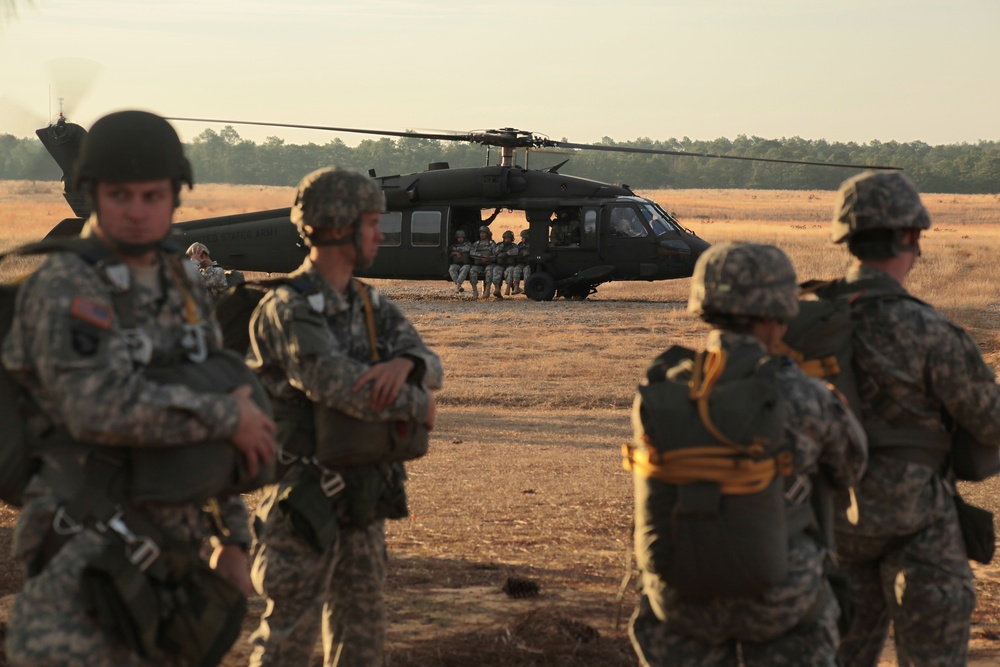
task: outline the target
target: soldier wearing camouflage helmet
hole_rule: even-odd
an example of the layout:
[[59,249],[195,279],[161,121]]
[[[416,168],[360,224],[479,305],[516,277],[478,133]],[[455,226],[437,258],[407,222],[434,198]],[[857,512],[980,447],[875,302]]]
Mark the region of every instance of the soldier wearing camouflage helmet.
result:
[[[674,347],[653,361],[639,389],[633,410],[634,437],[626,467],[633,470],[636,486],[635,545],[643,592],[629,631],[641,664],[648,667],[722,665],[765,667],[776,665],[835,666],[838,608],[825,577],[831,552],[818,536],[818,520],[812,512],[814,485],[820,475],[845,488],[861,477],[866,457],[864,434],[843,403],[824,385],[803,375],[790,359],[769,355],[798,311],[796,276],[790,261],[779,248],[742,242],[714,246],[697,259],[688,309],[712,326],[703,352]],[[719,548],[710,547],[698,558],[699,547],[690,543],[704,533],[674,533],[675,518],[692,502],[698,517],[713,513],[705,525],[724,522],[730,509],[759,495],[728,490],[717,469],[682,467],[682,453],[731,444],[737,452],[744,443],[727,440],[735,425],[719,420],[707,432],[713,415],[726,414],[741,422],[745,407],[733,388],[751,379],[753,393],[772,392],[778,397],[761,408],[778,439],[755,435],[750,442],[768,446],[752,456],[774,456],[768,484],[774,498],[766,515],[755,509],[749,516],[763,525],[782,524],[789,527],[768,553],[768,561],[776,560],[780,574],[765,582],[733,579],[734,571],[714,571],[706,564]],[[717,537],[730,546],[724,551],[757,553],[756,536],[767,531],[740,521]],[[729,582],[712,591],[684,591],[685,579],[675,567],[703,578]],[[701,415],[689,386],[693,382],[706,392],[708,409]],[[655,415],[668,415],[665,427],[653,420]],[[671,560],[687,548],[688,559]],[[657,385],[673,393],[654,393]]]
[[471,252],[472,265],[469,274],[469,279],[472,286],[474,300],[479,298],[478,285],[480,275],[484,276],[483,296],[488,298],[488,290],[493,278],[493,273],[496,267],[494,260],[494,249],[496,245],[492,238],[492,231],[488,225],[481,225],[478,230],[479,234],[478,240],[472,243]]
[[185,253],[198,267],[203,282],[212,297],[218,299],[222,297],[229,287],[225,270],[211,259],[209,251],[205,244],[197,242],[190,245]]
[[510,230],[506,230],[502,235],[502,242],[496,245],[494,249],[494,259],[496,264],[493,275],[494,295],[497,299],[502,299],[500,285],[506,282],[506,294],[510,296],[513,285],[514,268],[517,262],[518,248],[514,241],[514,233]]
[[518,245],[517,263],[515,264],[512,276],[512,286],[511,293],[516,295],[522,293],[521,283],[527,280],[531,273],[531,269],[528,260],[531,256],[529,237],[529,230],[525,229],[520,232],[520,241]]
[[464,291],[463,284],[468,277],[471,266],[471,243],[467,240],[465,231],[460,229],[455,232],[455,243],[451,246],[450,255],[449,274],[455,286],[454,291],[456,295]]
[[[126,665],[189,664],[179,655],[198,643],[185,639],[183,631],[164,642],[149,619],[196,631],[199,617],[176,617],[196,610],[157,603],[160,591],[148,574],[171,574],[171,564],[186,563],[202,577],[199,553],[207,537],[216,541],[212,561],[215,571],[247,594],[252,592],[246,555],[251,541],[246,508],[239,495],[224,490],[240,459],[251,475],[275,456],[274,423],[252,398],[251,386],[226,387],[217,362],[221,360],[239,374],[244,364],[224,353],[210,298],[181,249],[166,243],[182,183],[192,184],[192,174],[177,134],[165,119],[143,111],[122,111],[99,118],[85,139],[73,181],[91,200],[93,211],[81,238],[63,242],[20,287],[10,332],[3,345],[3,366],[24,385],[45,416],[31,445],[43,454],[40,470],[29,485],[17,525],[16,553],[30,576],[13,606],[6,632],[6,659],[10,665]],[[126,576],[135,595],[122,604],[109,585]],[[208,386],[183,380],[198,368],[206,373]],[[211,531],[202,508],[212,506],[217,528]],[[118,558],[113,575],[101,564]],[[240,380],[256,384],[252,374]],[[170,546],[170,559],[159,556]]]
[[954,479],[949,463],[951,446],[946,420],[955,423],[981,443],[1000,443],[1000,390],[975,341],[932,307],[909,295],[903,284],[920,256],[921,233],[930,227],[929,216],[911,179],[898,172],[867,172],[842,183],[834,210],[832,237],[835,243],[846,243],[854,260],[845,277],[832,286],[851,303],[854,370],[861,401],[861,420],[869,436],[871,461],[856,493],[859,520],[855,526],[838,514],[836,537],[842,568],[850,583],[855,617],[837,652],[843,666],[876,666],[892,623],[899,663],[910,665],[965,665],[976,590],[957,516]]
[[312,173],[301,180],[291,216],[310,248],[304,264],[262,299],[250,320],[251,346],[247,359],[272,397],[286,471],[278,484],[268,490],[259,507],[259,545],[252,571],[253,582],[269,602],[253,637],[250,665],[308,666],[318,637],[322,635],[325,665],[381,665],[387,625],[384,593],[386,566],[386,520],[407,517],[403,464],[395,460],[353,464],[331,463],[341,445],[361,450],[370,443],[353,441],[353,436],[336,432],[321,438],[323,419],[381,424],[386,434],[392,425],[422,424],[431,430],[436,414],[434,391],[442,385],[443,373],[440,361],[397,307],[351,276],[355,269],[370,265],[383,238],[378,223],[386,202],[377,184],[361,174],[329,167]]

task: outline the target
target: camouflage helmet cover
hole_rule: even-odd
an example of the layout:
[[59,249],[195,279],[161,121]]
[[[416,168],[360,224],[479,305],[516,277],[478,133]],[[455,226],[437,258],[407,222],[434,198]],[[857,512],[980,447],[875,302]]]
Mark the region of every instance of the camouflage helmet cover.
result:
[[454,235],[456,239],[460,238],[464,239],[466,238],[466,234],[464,230],[460,229],[456,231],[455,231]]
[[709,315],[724,315],[740,317],[768,317],[787,322],[798,314],[798,289],[794,267],[785,253],[775,246],[750,243],[728,243],[712,246],[700,256],[694,268],[688,310],[706,319]]
[[291,222],[296,225],[301,235],[305,238],[304,228],[346,228],[355,224],[365,212],[377,211],[381,213],[387,209],[383,192],[373,180],[359,173],[328,166],[309,173],[299,183],[296,198],[290,214]]
[[492,236],[492,231],[488,225],[481,225],[479,228],[479,233],[483,233],[484,232],[491,236]]
[[927,230],[930,226],[930,218],[912,181],[905,175],[899,172],[877,172],[867,171],[844,182],[840,188],[834,213],[831,238],[836,243],[842,243],[858,232],[882,229],[893,230],[915,229]]
[[520,238],[525,239],[529,238],[529,231],[528,229],[524,229],[520,231]]
[[168,178],[176,183],[186,182],[190,188],[194,183],[190,163],[184,155],[182,144],[174,128],[162,117],[145,111],[128,110],[108,114],[95,122],[83,141],[80,154],[74,166],[72,184],[74,189],[80,190],[87,182],[106,181],[118,183],[152,181]]
[[514,239],[514,235],[512,231],[511,230],[507,230],[503,233],[502,237],[505,241],[509,239],[511,241],[515,240]]

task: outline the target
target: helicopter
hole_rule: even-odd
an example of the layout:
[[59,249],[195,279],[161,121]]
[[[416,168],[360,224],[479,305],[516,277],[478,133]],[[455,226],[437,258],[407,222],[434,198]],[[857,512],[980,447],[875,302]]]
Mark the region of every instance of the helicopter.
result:
[[[431,163],[426,171],[404,175],[380,176],[368,171],[386,195],[387,211],[381,215],[380,226],[384,238],[373,265],[356,273],[359,277],[417,280],[448,280],[449,248],[457,230],[472,240],[504,210],[523,212],[527,220],[530,274],[523,287],[526,296],[540,302],[559,297],[582,299],[596,292],[599,285],[611,281],[655,281],[690,277],[698,257],[711,245],[677,220],[654,201],[636,195],[628,185],[614,185],[558,172],[568,159],[548,168],[530,170],[515,163],[517,149],[524,150],[525,165],[532,149],[590,150],[728,159],[864,169],[899,169],[894,167],[749,157],[555,141],[542,135],[509,127],[458,134],[406,132],[294,124],[176,117],[170,121],[256,125],[476,143],[488,147],[487,166],[475,168],[452,168],[445,162]],[[174,223],[173,232],[181,244],[204,243],[220,265],[228,269],[286,274],[299,266],[308,252],[290,221],[290,207],[269,210]],[[64,195],[77,217],[63,220],[48,235],[78,234],[89,214],[85,196],[70,189],[72,167],[86,131],[61,115],[56,122],[35,132],[64,173]],[[489,149],[499,148],[500,164],[489,165]]]

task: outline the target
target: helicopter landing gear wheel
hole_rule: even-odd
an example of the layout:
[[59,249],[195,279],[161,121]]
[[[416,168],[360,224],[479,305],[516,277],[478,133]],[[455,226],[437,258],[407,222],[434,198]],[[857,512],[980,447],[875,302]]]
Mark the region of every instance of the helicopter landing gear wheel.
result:
[[551,275],[543,271],[538,271],[530,274],[524,285],[524,293],[531,299],[537,301],[551,301],[555,295],[556,291],[556,284]]

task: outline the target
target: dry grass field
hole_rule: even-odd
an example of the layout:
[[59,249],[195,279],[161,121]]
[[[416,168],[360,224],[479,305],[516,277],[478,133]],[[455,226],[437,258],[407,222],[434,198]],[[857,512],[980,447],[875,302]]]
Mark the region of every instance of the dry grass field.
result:
[[[635,664],[624,628],[636,600],[633,586],[626,586],[620,603],[616,600],[625,578],[632,481],[620,466],[619,445],[629,438],[628,412],[636,382],[649,359],[674,343],[696,345],[705,329],[684,311],[689,280],[666,282],[608,284],[586,301],[538,303],[519,297],[481,303],[452,297],[448,282],[373,281],[402,307],[445,362],[446,384],[439,396],[440,415],[429,455],[410,465],[411,518],[389,526],[390,569],[388,590],[391,621],[387,659],[389,667],[498,665],[605,666]],[[1000,369],[998,269],[1000,254],[1000,196],[928,195],[924,196],[934,222],[909,288],[969,330],[989,363]],[[778,244],[790,254],[802,278],[837,277],[848,264],[845,252],[827,242],[834,192],[665,190],[645,193],[708,241],[753,240]],[[3,221],[0,249],[40,236],[69,213],[55,183],[0,182]],[[289,205],[292,189],[208,185],[185,194],[179,220]],[[1000,657],[1000,576],[992,567],[977,568],[979,599],[972,639],[972,665],[996,664]],[[1,621],[20,580],[9,561],[0,569]],[[509,577],[533,580],[541,588],[536,596],[512,599],[501,590]],[[968,497],[998,511],[993,482],[968,489]],[[0,518],[0,537],[8,542],[15,512],[7,508]],[[494,228],[520,230],[525,221],[510,214],[495,221]],[[246,646],[240,642],[223,664],[245,665]],[[255,598],[244,629],[254,627],[263,602]],[[6,279],[29,267],[13,262],[0,268]],[[895,665],[889,650],[882,664]]]

